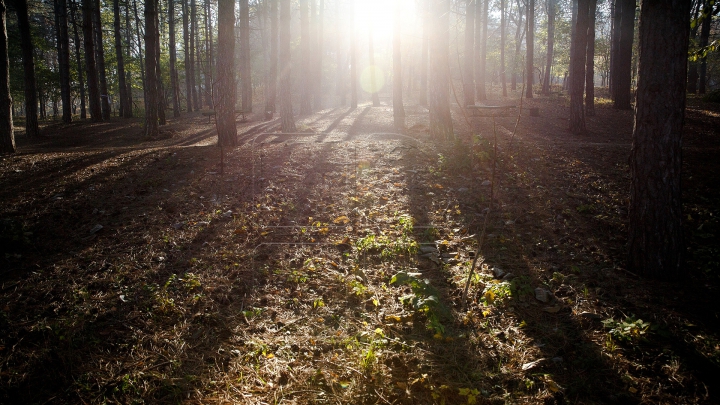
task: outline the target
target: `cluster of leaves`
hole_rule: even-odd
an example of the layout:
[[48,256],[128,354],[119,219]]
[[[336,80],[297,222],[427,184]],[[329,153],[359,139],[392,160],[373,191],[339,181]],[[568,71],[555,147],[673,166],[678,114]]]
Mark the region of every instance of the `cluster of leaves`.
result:
[[390,281],[390,285],[408,285],[411,289],[411,293],[400,297],[400,301],[417,312],[425,315],[428,322],[426,326],[435,333],[441,335],[446,331],[440,320],[448,311],[440,301],[438,297],[438,292],[436,288],[430,284],[430,280],[418,278],[422,273],[410,273],[402,271],[394,275]]
[[639,319],[635,319],[632,317],[626,317],[625,320],[616,320],[612,317],[601,322],[606,328],[610,329],[608,333],[610,336],[620,341],[633,342],[642,339],[647,332],[650,326],[650,324]]

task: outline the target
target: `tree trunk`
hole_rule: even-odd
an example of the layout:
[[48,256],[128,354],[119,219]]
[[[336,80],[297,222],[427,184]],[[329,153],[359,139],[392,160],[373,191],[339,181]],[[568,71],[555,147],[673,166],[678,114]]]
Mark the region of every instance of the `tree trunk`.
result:
[[450,5],[449,0],[432,0],[431,17],[430,56],[429,107],[430,135],[438,139],[447,140],[453,140],[454,136],[449,99],[450,75],[449,68],[449,23]]
[[548,34],[547,43],[546,66],[544,76],[542,94],[549,97],[551,85],[550,81],[553,61],[555,22],[555,15],[556,11],[555,0],[547,0],[547,30]]
[[[689,93],[696,94],[699,76],[698,69],[698,65],[697,61],[689,61],[689,69],[687,83],[687,92]],[[695,0],[695,7],[689,17],[691,21],[696,20],[699,16],[699,12],[703,1],[699,0]],[[697,34],[699,27],[698,23],[691,27],[690,36],[690,42],[692,43],[697,40]]]
[[124,55],[122,49],[122,40],[120,26],[120,9],[119,0],[113,0],[114,27],[115,31],[114,36],[117,65],[117,74],[119,90],[120,111],[120,115],[126,118],[132,117],[132,110],[127,92],[127,86],[125,80]]
[[639,66],[633,142],[630,161],[631,185],[629,216],[628,269],[640,275],[662,279],[676,279],[681,275],[684,253],[681,194],[682,139],[689,30],[688,17],[690,2],[683,0],[642,1],[639,27]]
[[[80,91],[80,119],[87,119],[85,82],[83,73],[84,69],[82,62],[80,47],[81,45],[78,32],[77,16],[77,9],[75,0],[71,0],[72,11],[71,15],[74,35],[75,53],[78,76],[78,80]],[[37,102],[34,102],[36,114],[37,117]]]
[[212,43],[213,39],[211,9],[210,0],[205,0],[205,41],[206,53],[205,76],[205,93],[206,103],[210,109],[213,109],[213,103],[212,99],[213,93],[212,81],[213,61]]
[[614,108],[624,110],[631,109],[632,95],[631,87],[632,73],[632,47],[634,32],[635,8],[635,0],[617,0],[621,5],[620,37],[618,44],[617,59],[613,65],[616,70],[616,74],[613,79],[615,85],[613,93],[614,97]]
[[251,65],[250,38],[249,11],[249,7],[248,0],[240,0],[240,22],[241,70],[241,84],[242,110],[248,112],[252,112],[252,88]]
[[235,119],[236,90],[234,60],[235,54],[235,11],[234,0],[218,0],[218,41],[217,64],[217,77],[218,81],[216,102],[218,141],[219,146],[237,146],[237,130]]
[[92,4],[94,0],[83,0],[82,9],[83,7],[83,31],[85,54],[85,61],[88,83],[89,103],[91,120],[95,123],[103,120],[100,101],[100,92],[98,78],[98,70],[97,70],[92,18]]
[[[143,55],[143,51],[141,45],[143,42],[142,36],[141,38],[142,33],[140,29],[140,20],[137,8],[137,1],[133,0],[133,9],[135,17],[135,30],[137,35],[138,53],[141,77],[142,87],[145,95],[147,89],[145,71],[145,67]],[[147,110],[147,97],[144,96],[144,106]]]
[[347,93],[346,81],[347,65],[347,58],[342,57],[345,55],[345,49],[343,46],[343,34],[345,30],[341,29],[341,23],[340,2],[336,1],[335,4],[335,41],[336,63],[336,94],[338,97],[338,106],[345,106]]
[[401,46],[402,8],[400,1],[395,1],[393,35],[393,114],[395,127],[404,128],[405,112],[403,104],[402,87],[402,63],[401,58],[402,50]]
[[159,14],[159,0],[153,0],[157,2],[155,12],[155,33],[154,37],[156,42],[155,45],[155,59],[156,77],[155,77],[157,88],[157,98],[158,120],[159,125],[167,125],[165,111],[167,106],[164,89],[164,85],[162,80],[160,47]]
[[93,29],[95,37],[96,66],[98,73],[102,120],[110,120],[110,108],[105,67],[104,48],[103,44],[102,27],[101,14],[100,9],[101,5],[100,0],[93,0],[93,14],[92,12]]
[[535,0],[528,0],[527,17],[526,49],[526,94],[525,93],[526,98],[533,98],[534,70],[534,51],[535,11]]
[[180,117],[179,79],[176,65],[177,63],[176,34],[175,25],[175,0],[168,0],[168,12],[169,34],[169,64],[171,84],[171,93],[173,108],[173,117]]
[[478,101],[483,101],[487,99],[486,89],[485,85],[486,77],[487,51],[488,10],[489,4],[489,0],[476,0],[478,1],[482,1],[483,5],[477,5],[476,10],[478,17],[478,21],[480,25],[476,32],[477,40],[476,48],[477,66],[475,82],[476,86],[476,95]]
[[573,51],[571,55],[570,93],[570,131],[575,135],[586,133],[583,103],[583,96],[586,77],[585,74],[587,43],[588,20],[589,4],[591,0],[577,0],[577,6],[576,25],[573,27],[572,44]]
[[371,21],[370,23],[368,39],[368,55],[370,72],[370,87],[371,99],[374,107],[380,106],[379,95],[378,93],[380,89],[377,88],[376,71],[375,66],[375,62],[373,30],[373,25]]
[[299,115],[306,115],[311,113],[311,92],[312,80],[309,80],[310,76],[310,42],[308,0],[299,0],[300,32],[300,74],[303,79],[300,84],[300,104]]
[[355,30],[355,0],[351,0],[350,7],[351,11],[349,16],[350,20],[350,39],[351,43],[350,50],[350,63],[351,101],[351,109],[356,109],[358,105],[357,84],[358,86],[357,65],[357,36]]
[[274,113],[276,111],[277,77],[278,39],[277,0],[269,0],[270,37],[270,53],[269,60],[268,83],[268,96],[266,100],[265,111]]
[[[702,22],[702,26],[700,34],[700,48],[702,49],[708,46],[712,17],[713,17],[712,8],[708,1],[707,9],[708,7],[707,13]],[[699,81],[698,94],[706,94],[707,70],[707,57],[703,57],[700,62]]]
[[597,0],[589,0],[587,39],[586,64],[585,106],[585,112],[586,116],[595,116],[594,95],[594,77],[595,73],[594,69],[595,47],[595,16],[596,12]]
[[516,25],[515,42],[515,52],[513,58],[511,80],[511,90],[514,91],[517,89],[517,84],[518,62],[520,58],[520,53],[521,45],[522,41],[525,36],[525,29],[527,28],[525,24],[523,24],[523,19],[524,9],[521,4],[521,0],[518,0],[518,20]]
[[8,43],[6,19],[6,6],[4,0],[0,0],[0,152],[5,153],[14,153],[16,150],[15,146],[12,109],[12,100],[10,92],[9,64],[8,51]]
[[319,3],[317,21],[317,47],[314,53],[315,63],[314,73],[315,77],[314,84],[315,88],[314,93],[314,106],[315,110],[320,110],[323,108],[322,101],[322,61],[324,42],[324,0],[320,0]]
[[296,130],[292,106],[292,90],[290,49],[291,29],[290,23],[291,11],[290,0],[279,0],[280,4],[279,48],[278,59],[279,57],[279,89],[281,126],[282,132],[294,132]]
[[[69,43],[67,9],[67,4],[66,0],[55,0],[54,4],[58,58],[58,68],[60,79],[60,89],[62,104],[62,118],[63,122],[68,123],[72,122],[71,99],[69,55]],[[17,2],[19,7],[25,9],[25,18],[27,18],[27,0],[21,0]],[[20,23],[20,15],[18,10],[18,19]]]
[[145,0],[144,12],[145,24],[145,55],[146,87],[145,92],[146,96],[145,129],[145,137],[159,137],[158,114],[158,108],[159,100],[157,79],[157,53],[156,51],[157,41],[155,37],[157,30],[157,0]]
[[613,101],[615,97],[617,69],[616,63],[618,59],[618,55],[620,38],[620,30],[622,18],[622,7],[621,0],[612,0],[611,9],[611,42],[610,63],[609,86],[609,92]]
[[192,58],[192,54],[190,50],[191,45],[189,29],[190,28],[188,16],[189,16],[188,9],[188,0],[182,0],[183,28],[184,56],[185,83],[186,85],[186,106],[187,112],[193,112],[192,94],[192,90],[194,86],[192,78],[193,78],[192,65],[193,67]]
[[475,57],[474,53],[475,47],[474,38],[475,40],[475,4],[477,0],[466,0],[465,37],[464,49],[465,47],[464,64],[463,91],[465,106],[475,104],[475,93],[474,78],[475,74],[474,69]]
[[190,0],[190,24],[189,47],[189,53],[190,55],[189,60],[190,68],[191,94],[187,95],[191,97],[193,105],[195,111],[199,111],[201,107],[199,102],[196,84],[196,53],[195,44],[198,31],[197,29],[196,6],[196,0]]
[[505,0],[501,0],[500,5],[501,18],[500,33],[500,77],[503,95],[505,97],[507,97],[506,77],[505,66],[505,52],[506,30],[506,25]]
[[430,14],[431,0],[423,0],[421,4],[422,22],[423,25],[422,30],[422,37],[420,71],[420,81],[419,104],[422,106],[427,106],[428,86],[428,69],[429,61],[428,62],[430,30],[431,28]]
[[27,0],[18,0],[15,5],[18,21],[18,29],[20,32],[22,58],[24,77],[24,89],[26,125],[25,124],[26,136],[33,138],[40,136],[38,120],[38,107],[37,90],[35,74],[34,51],[31,34],[29,21]]

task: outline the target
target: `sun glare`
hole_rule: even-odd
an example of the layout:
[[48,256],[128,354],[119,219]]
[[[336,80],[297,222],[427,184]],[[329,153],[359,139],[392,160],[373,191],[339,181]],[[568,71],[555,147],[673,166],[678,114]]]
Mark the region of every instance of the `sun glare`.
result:
[[413,0],[362,0],[355,2],[355,18],[356,28],[360,34],[372,29],[374,38],[381,41],[391,39],[393,31],[395,1],[401,1],[403,20],[403,24],[407,24],[406,18],[413,15],[415,7]]

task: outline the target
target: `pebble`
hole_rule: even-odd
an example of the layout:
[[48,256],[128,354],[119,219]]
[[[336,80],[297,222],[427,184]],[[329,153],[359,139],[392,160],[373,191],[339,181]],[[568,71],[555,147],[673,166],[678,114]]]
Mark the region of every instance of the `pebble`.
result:
[[539,287],[534,290],[535,294],[535,298],[540,301],[545,303],[549,302],[551,298],[551,293],[547,290]]

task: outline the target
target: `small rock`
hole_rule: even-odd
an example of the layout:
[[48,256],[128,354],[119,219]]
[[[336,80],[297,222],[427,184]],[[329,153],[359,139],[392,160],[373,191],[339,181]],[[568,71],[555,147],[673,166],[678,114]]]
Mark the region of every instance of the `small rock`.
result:
[[182,228],[185,226],[185,222],[180,222],[173,224],[172,227],[177,230],[183,229]]
[[489,180],[484,180],[481,184],[481,186],[489,186],[491,185],[491,181]]
[[513,273],[506,273],[502,278],[503,281],[509,281],[516,277],[515,276]]
[[551,293],[547,290],[539,287],[534,290],[535,294],[535,298],[540,301],[545,303],[549,302],[551,298]]
[[492,270],[493,274],[495,278],[502,278],[505,274],[505,273],[501,268],[497,267],[493,267]]
[[102,229],[103,229],[103,226],[99,224],[96,224],[90,231],[90,233],[91,235],[96,233]]
[[234,213],[230,210],[229,210],[224,213],[223,212],[223,217],[226,218],[231,218],[233,214]]
[[420,252],[424,254],[429,253],[433,253],[437,252],[437,248],[434,246],[420,246],[419,249]]
[[468,190],[469,189],[465,187],[461,187],[460,189],[459,187],[457,191],[461,193],[467,192]]

